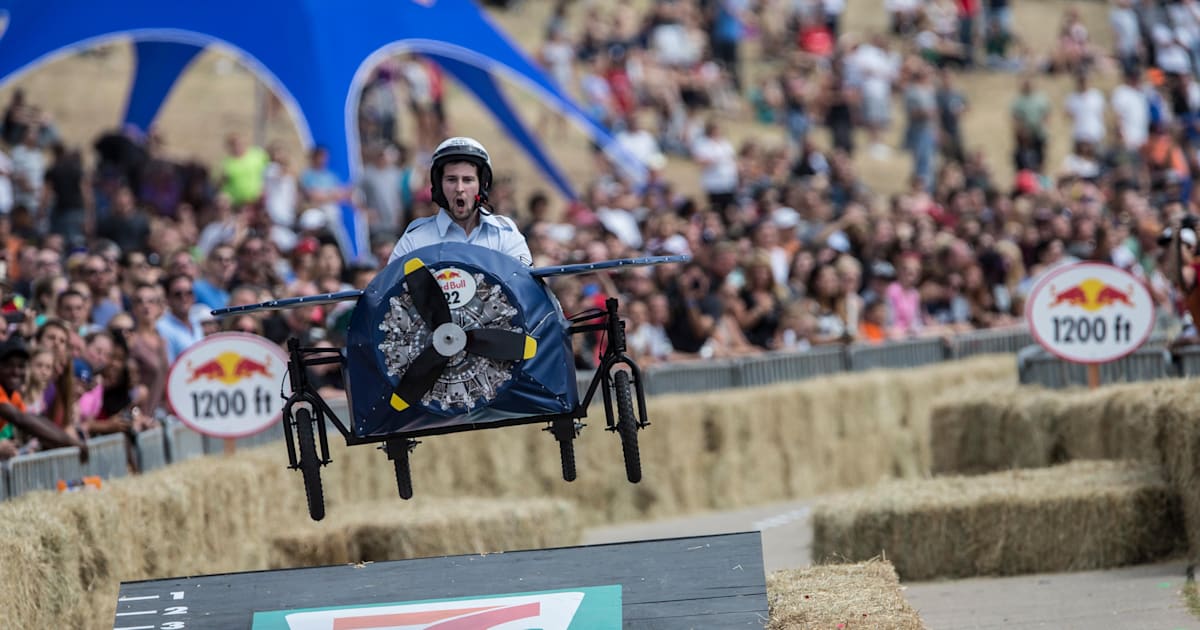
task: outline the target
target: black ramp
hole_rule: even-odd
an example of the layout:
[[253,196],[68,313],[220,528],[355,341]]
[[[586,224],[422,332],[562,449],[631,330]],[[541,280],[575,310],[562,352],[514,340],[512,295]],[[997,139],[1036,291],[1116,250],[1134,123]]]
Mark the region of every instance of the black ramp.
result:
[[[286,613],[302,611],[350,606],[408,605],[417,602],[502,595],[522,595],[577,589],[621,601],[620,620],[614,614],[605,623],[574,621],[568,628],[620,627],[665,629],[718,628],[761,628],[767,623],[768,611],[760,532],[743,533],[614,544],[271,571],[250,572],[121,583],[114,628],[129,630],[178,630],[292,627],[283,622]],[[492,627],[486,624],[453,627]]]

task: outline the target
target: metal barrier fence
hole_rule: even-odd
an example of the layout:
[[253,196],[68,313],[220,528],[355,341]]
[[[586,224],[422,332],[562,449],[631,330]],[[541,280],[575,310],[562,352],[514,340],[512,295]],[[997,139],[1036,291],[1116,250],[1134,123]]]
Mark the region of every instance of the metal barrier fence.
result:
[[164,426],[167,449],[167,457],[169,462],[174,463],[205,455],[203,436],[194,431],[178,420],[168,419]]
[[15,497],[31,491],[50,489],[54,489],[59,480],[74,480],[83,477],[84,468],[80,461],[80,450],[76,447],[49,450],[16,457],[9,461],[9,495]]
[[884,345],[865,345],[857,344],[847,347],[847,366],[852,371],[861,371],[882,368],[909,368],[947,360],[947,347],[941,338],[930,338],[894,342]]
[[[1019,383],[1024,384],[1034,384],[1053,389],[1087,385],[1087,366],[1068,362],[1052,355],[1040,346],[1033,345],[1022,349],[1018,354]],[[1106,384],[1152,380],[1167,378],[1175,375],[1171,353],[1164,348],[1151,346],[1142,348],[1119,360],[1100,365],[1100,383]]]
[[949,356],[954,359],[961,359],[982,354],[991,354],[1000,353],[1015,354],[1025,347],[1035,343],[1032,335],[1025,326],[1014,329],[977,331],[972,333],[954,337],[948,342],[949,348]]
[[755,357],[740,359],[736,364],[737,384],[743,387],[761,386],[784,382],[803,380],[846,371],[846,354],[841,346],[828,346],[801,353],[771,353]]
[[[829,346],[798,353],[769,353],[745,358],[651,366],[644,371],[646,394],[691,393],[738,387],[759,386],[845,372],[879,368],[906,368],[987,353],[1019,353],[1021,382],[1039,383],[1049,387],[1086,384],[1086,368],[1063,365],[1054,357],[1025,349],[1033,341],[1028,330],[1022,327],[1003,330],[980,331],[945,340],[930,338],[875,345]],[[36,489],[54,488],[57,480],[81,478],[86,468],[79,464],[77,449],[59,449],[15,458],[0,468],[0,500]],[[205,438],[177,420],[168,418],[162,428],[137,435],[136,450],[140,469],[146,471],[225,449],[222,440]],[[1200,376],[1200,348],[1179,353],[1177,369],[1173,368],[1170,355],[1158,346],[1145,348],[1119,362],[1101,368],[1103,382],[1113,382],[1159,378],[1178,373],[1187,376]],[[113,436],[92,453],[94,461],[86,470],[108,477],[126,474],[124,436]],[[282,423],[275,423],[265,432],[236,441],[237,449],[250,448],[283,439]],[[592,373],[579,372],[576,379],[582,393],[592,380]],[[345,400],[331,402],[340,415],[345,417]]]
[[[236,438],[234,443],[235,451],[258,447],[276,441],[281,441],[284,436],[282,422],[274,422],[267,429],[254,435],[242,438]],[[203,444],[204,454],[218,454],[224,452],[225,442],[223,438],[218,438],[203,436]]]
[[1179,348],[1174,351],[1176,373],[1180,376],[1187,378],[1200,376],[1200,346],[1188,346]]
[[156,427],[139,433],[135,437],[135,444],[138,467],[141,472],[147,472],[162,468],[168,464],[166,448],[165,430],[161,427]]
[[680,364],[667,364],[650,368],[643,371],[645,390],[648,395],[675,393],[695,393],[735,387],[739,385],[736,375],[736,363],[731,360],[710,361]]
[[127,437],[122,433],[93,437],[88,440],[89,459],[84,468],[84,475],[98,476],[104,479],[127,476],[128,472],[128,454]]

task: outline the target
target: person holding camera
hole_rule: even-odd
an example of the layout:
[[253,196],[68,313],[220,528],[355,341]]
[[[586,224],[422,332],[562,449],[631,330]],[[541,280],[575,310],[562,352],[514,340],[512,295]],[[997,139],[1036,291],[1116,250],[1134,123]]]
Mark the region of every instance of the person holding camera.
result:
[[1186,326],[1176,341],[1176,345],[1188,345],[1200,343],[1200,335],[1197,331],[1200,324],[1200,285],[1197,281],[1200,273],[1200,261],[1196,258],[1197,238],[1196,228],[1197,218],[1187,214],[1175,226],[1166,228],[1159,239],[1159,245],[1164,247],[1163,258],[1163,266],[1166,277],[1179,292],[1183,309],[1190,318],[1190,324]]

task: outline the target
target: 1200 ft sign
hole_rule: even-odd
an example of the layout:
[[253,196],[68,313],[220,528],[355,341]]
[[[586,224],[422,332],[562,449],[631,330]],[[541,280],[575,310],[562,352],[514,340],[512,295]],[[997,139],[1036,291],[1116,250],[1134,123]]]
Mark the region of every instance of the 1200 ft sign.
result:
[[1132,341],[1132,321],[1117,313],[1111,320],[1103,316],[1053,316],[1053,339],[1054,343],[1073,344],[1102,343],[1108,341],[1119,343]]
[[[230,415],[240,416],[246,413],[248,405],[246,394],[240,390],[222,390],[212,391],[191,392],[193,408],[192,418],[203,419],[210,419],[223,418]],[[253,413],[260,416],[272,414],[272,398],[269,392],[263,387],[256,387],[252,399]]]

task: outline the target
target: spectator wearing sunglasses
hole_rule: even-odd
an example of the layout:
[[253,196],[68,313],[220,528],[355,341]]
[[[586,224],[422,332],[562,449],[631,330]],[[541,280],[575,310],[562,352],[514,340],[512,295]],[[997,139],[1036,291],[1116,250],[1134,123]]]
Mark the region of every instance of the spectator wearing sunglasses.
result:
[[156,328],[166,343],[168,364],[172,364],[181,353],[204,336],[200,323],[194,319],[192,312],[195,301],[193,282],[191,278],[183,274],[176,274],[168,277],[163,283],[167,304],[166,312],[157,320]]

